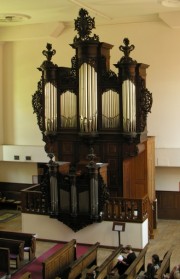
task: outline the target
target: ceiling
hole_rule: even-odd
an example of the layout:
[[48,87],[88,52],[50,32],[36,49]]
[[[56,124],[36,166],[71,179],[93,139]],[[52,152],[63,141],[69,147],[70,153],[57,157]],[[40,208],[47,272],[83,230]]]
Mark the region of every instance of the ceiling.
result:
[[180,0],[0,0],[0,30],[4,30],[5,27],[7,32],[12,26],[13,28],[21,26],[25,27],[31,25],[43,24],[47,25],[58,23],[62,30],[67,27],[74,26],[74,21],[78,16],[80,8],[86,9],[91,17],[95,17],[95,22],[96,26],[101,25],[135,22],[161,21],[171,28],[180,28]]

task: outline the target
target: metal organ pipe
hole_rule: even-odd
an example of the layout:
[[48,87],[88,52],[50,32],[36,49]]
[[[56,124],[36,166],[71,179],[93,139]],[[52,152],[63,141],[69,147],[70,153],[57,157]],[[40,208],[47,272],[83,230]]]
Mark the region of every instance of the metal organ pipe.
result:
[[45,125],[46,131],[56,131],[57,129],[57,89],[54,85],[49,82],[45,84]]
[[88,132],[97,131],[97,74],[92,66],[86,63],[83,63],[80,68],[79,71],[79,111],[80,123],[81,131],[84,132]]
[[77,126],[77,122],[76,118],[77,114],[77,107],[76,103],[77,98],[75,94],[68,91],[66,91],[66,92],[62,94],[60,98],[61,98],[60,102],[61,106],[61,127],[68,128],[75,127]]
[[93,217],[97,217],[98,215],[98,182],[96,178],[95,177],[91,177],[90,181],[91,197],[91,214]]
[[123,112],[123,128],[124,132],[135,132],[136,130],[136,89],[134,83],[130,80],[126,80],[123,82],[122,89],[122,94]]
[[50,187],[51,203],[51,209],[52,213],[58,213],[58,196],[57,181],[57,177],[51,176],[50,179]]
[[119,118],[119,111],[120,113],[119,104],[119,94],[116,92],[112,90],[110,90],[108,91],[103,93],[102,98],[102,127],[105,128],[115,128],[119,127],[120,123]]

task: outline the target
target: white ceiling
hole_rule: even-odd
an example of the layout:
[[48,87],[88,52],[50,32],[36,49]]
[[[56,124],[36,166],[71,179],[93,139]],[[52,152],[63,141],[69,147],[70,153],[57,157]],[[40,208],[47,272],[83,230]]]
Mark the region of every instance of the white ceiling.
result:
[[[171,28],[180,28],[180,0],[0,0],[0,31],[6,27],[6,32],[11,27],[15,28],[15,27],[31,25],[44,24],[46,25],[58,23],[62,30],[67,27],[74,26],[74,21],[78,16],[80,8],[86,9],[91,17],[95,17],[95,22],[96,26],[101,25],[134,22],[161,21],[166,24]],[[166,2],[166,6],[162,6],[162,2]]]

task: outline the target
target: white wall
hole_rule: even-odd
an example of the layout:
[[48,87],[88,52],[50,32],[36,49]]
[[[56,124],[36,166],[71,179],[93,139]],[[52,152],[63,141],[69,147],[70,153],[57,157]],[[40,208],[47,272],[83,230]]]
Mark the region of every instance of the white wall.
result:
[[[0,146],[3,142],[3,43],[0,42],[0,125],[1,129],[0,136]],[[0,153],[1,155],[1,150]]]
[[[97,27],[93,32],[100,36],[100,41],[109,43],[115,45],[111,51],[111,70],[116,71],[113,65],[123,56],[118,47],[123,43],[124,37],[128,37],[131,43],[135,45],[135,49],[132,53],[131,57],[139,62],[151,65],[147,70],[147,87],[153,94],[153,102],[152,113],[148,115],[148,135],[156,137],[156,148],[170,148],[180,148],[180,130],[179,126],[180,112],[179,108],[180,100],[180,62],[180,29],[172,29],[161,22],[147,22],[145,23],[123,24]],[[59,37],[45,36],[45,32],[37,39],[20,40],[19,35],[17,41],[9,42],[4,43],[2,50],[3,54],[3,117],[4,125],[1,126],[3,137],[2,143],[6,145],[27,145],[44,146],[41,133],[38,128],[36,116],[33,112],[31,103],[32,97],[37,88],[37,83],[40,78],[40,73],[37,69],[45,59],[42,54],[47,42],[52,44],[57,53],[52,60],[60,66],[71,66],[70,60],[74,54],[74,50],[69,46],[73,41],[73,39],[76,34],[73,29],[66,28]],[[166,184],[159,178],[159,174],[164,175],[158,171],[156,173],[156,179],[159,188]],[[176,173],[176,181],[172,180],[169,186],[174,188],[180,178],[180,173]],[[7,171],[7,178],[10,171],[3,167],[3,171]],[[27,167],[27,174],[29,171],[29,166],[25,166],[24,171]],[[33,26],[33,31],[36,36],[36,30]],[[11,165],[11,171],[13,171],[13,165]],[[1,161],[1,168],[4,163]],[[16,163],[14,163],[14,168],[16,168]],[[18,182],[18,178],[13,182]]]
[[[47,239],[57,240],[62,241],[69,241],[72,239],[76,239],[78,243],[82,243],[93,244],[98,241],[101,245],[110,246],[115,246],[115,247],[119,245],[119,236],[117,231],[112,231],[113,222],[109,222],[95,223],[84,228],[78,232],[74,232],[68,227],[56,219],[51,218],[47,216],[37,215],[22,213],[22,231],[36,233],[38,238]],[[120,243],[123,245],[131,244],[135,248],[142,249],[148,242],[148,220],[145,220],[142,224],[132,223],[126,223],[125,231],[120,233]]]
[[32,182],[32,177],[33,175],[37,175],[37,164],[35,163],[29,163],[15,162],[17,163],[11,162],[0,162],[0,181],[3,182],[7,182],[14,183],[12,182],[22,183],[26,183],[31,184]]
[[163,167],[159,167],[157,168],[156,169],[156,190],[163,191],[180,191],[180,169],[179,167],[177,168]]

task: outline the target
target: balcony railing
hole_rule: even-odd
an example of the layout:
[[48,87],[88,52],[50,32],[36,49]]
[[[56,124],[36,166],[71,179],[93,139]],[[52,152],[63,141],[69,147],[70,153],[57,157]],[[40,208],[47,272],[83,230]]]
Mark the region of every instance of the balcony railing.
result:
[[104,220],[114,221],[114,220],[126,222],[133,222],[142,223],[148,216],[148,205],[149,203],[148,196],[143,197],[145,198],[140,199],[115,197],[110,197],[107,202],[106,200],[104,212]]
[[42,189],[42,185],[38,184],[36,184],[21,191],[22,199],[22,212],[26,213],[39,214],[44,215],[48,215],[48,202],[45,193]]
[[[148,216],[149,200],[147,195],[141,199],[135,199],[116,197],[111,197],[105,202],[103,216],[103,220],[110,221],[134,222],[138,223],[142,223]],[[25,189],[21,191],[22,195],[22,212],[26,213],[46,215],[49,215],[49,207],[50,207],[46,192],[42,190],[42,185],[38,184]]]

